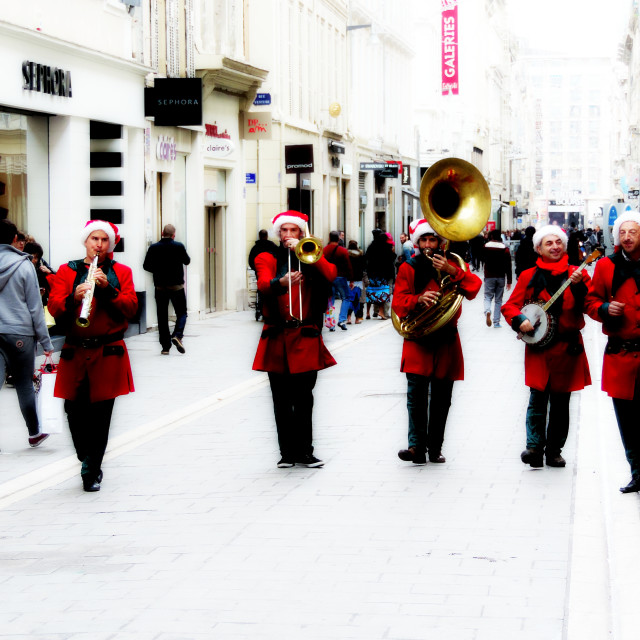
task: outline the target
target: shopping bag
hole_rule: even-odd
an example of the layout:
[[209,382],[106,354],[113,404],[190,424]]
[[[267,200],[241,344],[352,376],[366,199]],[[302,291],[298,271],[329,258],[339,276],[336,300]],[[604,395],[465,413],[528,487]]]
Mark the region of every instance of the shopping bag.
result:
[[56,320],[55,319],[48,310],[48,308],[46,305],[43,307],[44,311],[45,321],[46,323],[47,329],[51,329],[56,324]]
[[66,420],[66,416],[64,410],[64,399],[54,397],[54,390],[58,367],[49,355],[45,360],[34,376],[34,385],[36,393],[36,405],[40,428],[41,433],[61,433]]
[[328,301],[328,306],[325,312],[324,326],[331,330],[335,330],[337,322],[337,317],[334,300],[331,297]]

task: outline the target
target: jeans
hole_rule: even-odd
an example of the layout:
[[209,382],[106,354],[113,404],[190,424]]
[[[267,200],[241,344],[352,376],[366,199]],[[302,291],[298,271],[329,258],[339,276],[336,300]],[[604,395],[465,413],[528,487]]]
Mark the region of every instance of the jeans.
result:
[[408,445],[415,448],[418,453],[425,453],[428,449],[430,456],[436,456],[441,453],[446,423],[450,406],[453,386],[453,381],[430,378],[417,374],[407,373],[408,387],[407,391],[408,427]]
[[[184,288],[178,290],[156,289],[155,296],[158,322],[159,340],[163,350],[168,351],[171,347],[171,338],[175,336],[182,340],[187,318],[187,310],[186,297]],[[173,334],[169,330],[169,319],[168,315],[169,301],[173,306],[176,318]]]
[[17,392],[20,409],[31,437],[39,433],[39,422],[36,409],[36,401],[33,383],[33,377],[35,365],[35,338],[31,336],[8,334],[0,334],[0,390],[3,386],[7,370],[12,374]]
[[[569,410],[570,392],[552,392],[548,389],[541,391],[531,388],[529,404],[526,415],[526,424],[527,448],[537,450],[541,452],[546,449],[546,455],[551,457],[559,455],[567,439],[569,427]],[[549,418],[547,427],[547,405],[549,409]]]
[[631,473],[633,477],[640,476],[640,429],[638,429],[638,417],[640,409],[640,391],[637,385],[633,400],[625,400],[616,398],[612,398],[615,412],[626,457],[631,469]]
[[334,281],[332,287],[332,294],[333,300],[340,299],[341,303],[338,323],[341,324],[346,322],[350,305],[349,296],[349,285],[347,279],[343,277],[337,277]]
[[308,454],[313,454],[312,437],[312,413],[314,401],[313,392],[317,378],[317,370],[298,374],[269,372],[268,375],[272,394],[279,446],[282,457],[289,461],[295,461]]
[[500,322],[501,315],[500,312],[502,304],[503,293],[505,288],[505,280],[504,276],[499,278],[486,278],[484,282],[484,313],[490,313],[492,300],[495,299],[495,303],[493,317],[493,323],[495,324]]

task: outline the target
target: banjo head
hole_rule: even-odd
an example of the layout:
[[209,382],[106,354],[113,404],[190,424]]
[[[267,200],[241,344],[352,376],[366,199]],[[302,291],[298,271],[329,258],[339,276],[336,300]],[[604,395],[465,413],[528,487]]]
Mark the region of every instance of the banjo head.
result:
[[548,343],[553,338],[553,317],[547,314],[542,307],[544,303],[530,302],[521,308],[521,313],[526,316],[534,327],[534,332],[527,334],[523,334],[519,337],[526,343],[533,346],[542,347]]

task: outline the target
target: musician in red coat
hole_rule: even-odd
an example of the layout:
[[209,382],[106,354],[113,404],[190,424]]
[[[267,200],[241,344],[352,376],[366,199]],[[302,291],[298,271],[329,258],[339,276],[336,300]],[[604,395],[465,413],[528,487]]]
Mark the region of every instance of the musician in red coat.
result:
[[[66,337],[61,356],[54,393],[56,397],[65,398],[65,410],[78,459],[82,462],[81,475],[85,491],[99,491],[103,475],[101,467],[107,444],[112,411],[116,397],[134,391],[133,380],[124,335],[129,319],[135,315],[137,308],[137,298],[130,269],[112,259],[112,253],[119,239],[117,226],[101,220],[91,220],[84,228],[82,235],[86,250],[86,257],[61,266],[52,282],[48,308],[60,325],[66,327]],[[86,282],[89,268],[97,254],[98,258],[93,299],[87,327],[77,326],[76,319],[80,316],[84,297],[91,285]]]
[[[561,454],[569,431],[569,406],[571,393],[592,383],[580,331],[584,326],[583,308],[590,280],[586,270],[577,271],[578,267],[568,264],[567,236],[559,226],[547,225],[538,230],[533,237],[534,248],[539,255],[536,266],[522,272],[508,301],[502,308],[502,314],[513,329],[520,334],[536,332],[532,323],[521,311],[526,302],[538,300],[548,302],[568,278],[570,284],[547,312],[557,321],[556,331],[551,343],[541,348],[528,343],[525,348],[525,384],[531,389],[526,418],[526,448],[521,455],[521,460],[532,467],[543,467],[543,456],[548,466],[563,467],[567,464]],[[549,414],[547,427],[547,409]]]
[[308,217],[302,213],[290,210],[277,215],[273,220],[273,234],[280,238],[281,244],[276,250],[259,253],[255,258],[258,290],[262,296],[264,324],[253,366],[254,370],[268,372],[273,401],[281,459],[276,466],[280,468],[292,467],[296,464],[308,467],[320,467],[324,463],[313,455],[312,430],[313,389],[316,383],[318,371],[337,364],[324,344],[321,336],[323,317],[331,291],[331,285],[337,274],[337,268],[322,256],[313,264],[301,264],[295,254],[295,248],[304,236]]
[[603,359],[602,388],[612,399],[622,440],[632,477],[628,485],[620,489],[623,493],[640,492],[640,430],[637,425],[640,414],[640,214],[628,211],[616,220],[613,229],[614,242],[616,249],[614,255],[598,261],[588,296],[588,314],[595,320],[602,323],[602,332],[609,337]]
[[[427,453],[431,462],[442,463],[446,461],[442,453],[442,448],[454,381],[464,379],[464,361],[457,325],[461,312],[460,308],[446,325],[424,338],[404,340],[401,367],[407,378],[408,448],[399,451],[398,456],[401,460],[421,465],[427,463]],[[397,276],[391,309],[400,319],[422,306],[430,307],[437,304],[440,288],[437,270],[457,284],[459,292],[470,301],[476,296],[482,285],[481,280],[466,266],[466,270],[461,269],[455,261],[442,255],[434,254],[432,260],[423,254],[425,250],[438,250],[443,241],[423,218],[410,223],[410,237],[417,250],[414,257],[401,264]],[[429,389],[432,397],[429,403]]]

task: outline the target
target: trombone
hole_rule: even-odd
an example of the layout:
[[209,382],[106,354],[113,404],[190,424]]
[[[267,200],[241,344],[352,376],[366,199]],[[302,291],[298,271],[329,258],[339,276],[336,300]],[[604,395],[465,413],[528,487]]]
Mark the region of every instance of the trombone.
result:
[[[300,263],[305,264],[313,264],[319,260],[323,254],[323,246],[321,241],[309,233],[308,225],[305,223],[305,234],[295,247],[294,252]],[[302,300],[302,281],[301,279],[298,286],[299,310],[299,317],[293,313],[292,289],[291,272],[291,251],[289,248],[288,255],[289,303],[290,315],[301,323],[303,319]]]

